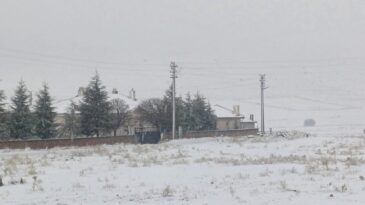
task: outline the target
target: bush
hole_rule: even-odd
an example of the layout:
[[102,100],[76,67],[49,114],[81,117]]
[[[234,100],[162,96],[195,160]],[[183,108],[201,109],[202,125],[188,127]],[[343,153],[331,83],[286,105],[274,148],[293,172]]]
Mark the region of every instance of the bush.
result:
[[306,119],[304,122],[304,126],[307,127],[314,127],[316,125],[316,121],[312,119]]
[[165,197],[169,197],[173,195],[173,191],[169,185],[163,190],[162,196]]

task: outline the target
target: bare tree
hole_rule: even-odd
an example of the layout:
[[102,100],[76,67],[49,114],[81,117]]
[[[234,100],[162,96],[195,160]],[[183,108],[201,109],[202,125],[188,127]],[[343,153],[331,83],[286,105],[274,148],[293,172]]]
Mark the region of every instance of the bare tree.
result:
[[137,111],[139,115],[140,120],[147,122],[160,129],[162,129],[166,127],[166,125],[170,119],[170,118],[166,119],[167,112],[167,108],[162,100],[158,98],[152,98],[143,101],[138,105]]
[[73,102],[72,101],[69,107],[68,106],[67,112],[64,117],[65,121],[63,125],[60,127],[59,131],[59,135],[62,137],[69,137],[72,139],[73,139],[79,135],[81,134],[80,121],[80,117],[78,113],[77,115],[77,105]]
[[125,125],[128,120],[129,114],[129,107],[124,100],[120,99],[114,99],[111,101],[112,107],[112,118],[113,118],[112,122],[112,126],[114,134],[115,137],[117,134],[117,130],[124,125]]

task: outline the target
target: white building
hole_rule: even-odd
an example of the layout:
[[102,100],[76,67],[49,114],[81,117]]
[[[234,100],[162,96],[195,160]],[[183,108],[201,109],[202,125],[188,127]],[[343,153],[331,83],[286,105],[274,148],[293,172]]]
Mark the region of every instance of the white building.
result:
[[233,106],[233,110],[220,105],[215,105],[214,109],[217,116],[217,130],[234,130],[251,129],[255,129],[256,127],[256,122],[253,115],[249,115],[249,119],[244,115],[240,113],[240,107],[237,105]]

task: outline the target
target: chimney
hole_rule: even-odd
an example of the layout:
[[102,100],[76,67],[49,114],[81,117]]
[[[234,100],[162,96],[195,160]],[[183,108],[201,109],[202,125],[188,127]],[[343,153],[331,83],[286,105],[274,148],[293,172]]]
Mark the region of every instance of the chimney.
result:
[[252,114],[250,114],[250,120],[253,121],[254,121],[254,115]]
[[129,93],[129,98],[133,100],[134,101],[138,100],[136,98],[136,91],[132,88]]
[[79,97],[84,96],[85,90],[85,88],[84,87],[80,87],[78,91],[78,93],[76,97]]
[[112,93],[113,94],[118,94],[118,90],[115,88],[113,88]]
[[238,105],[234,105],[233,108],[233,114],[237,116],[240,116],[240,106]]

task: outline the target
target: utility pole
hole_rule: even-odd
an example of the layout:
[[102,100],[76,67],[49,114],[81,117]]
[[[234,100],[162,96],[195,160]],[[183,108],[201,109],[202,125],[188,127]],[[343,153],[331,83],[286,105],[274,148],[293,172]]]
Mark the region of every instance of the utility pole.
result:
[[264,90],[268,88],[265,84],[266,80],[266,76],[265,74],[261,74],[260,76],[260,80],[261,96],[261,134],[265,134],[265,121],[264,117],[265,119],[264,108]]
[[177,76],[176,69],[178,67],[175,62],[171,62],[170,66],[171,68],[172,87],[172,110],[172,139],[175,139],[176,129],[176,80]]

